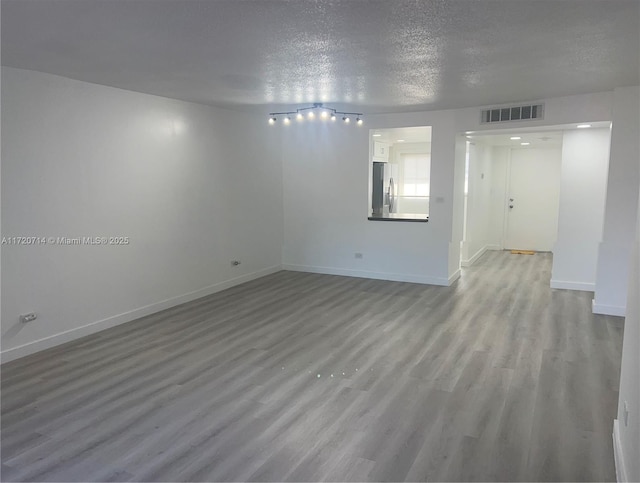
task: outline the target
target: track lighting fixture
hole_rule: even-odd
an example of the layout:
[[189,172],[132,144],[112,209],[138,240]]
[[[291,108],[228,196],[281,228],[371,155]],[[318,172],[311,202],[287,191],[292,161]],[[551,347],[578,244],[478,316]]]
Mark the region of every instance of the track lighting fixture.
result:
[[344,122],[346,124],[350,123],[350,116],[356,116],[356,125],[363,125],[362,113],[348,112],[344,112],[325,106],[321,103],[315,103],[311,106],[299,108],[294,111],[282,112],[275,112],[269,113],[269,124],[275,124],[277,120],[277,116],[284,116],[283,123],[286,124],[290,124],[291,120],[291,115],[295,115],[297,120],[300,121],[304,120],[304,112],[308,110],[307,117],[309,120],[313,120],[317,113],[321,120],[327,120],[336,121],[337,115],[341,115]]

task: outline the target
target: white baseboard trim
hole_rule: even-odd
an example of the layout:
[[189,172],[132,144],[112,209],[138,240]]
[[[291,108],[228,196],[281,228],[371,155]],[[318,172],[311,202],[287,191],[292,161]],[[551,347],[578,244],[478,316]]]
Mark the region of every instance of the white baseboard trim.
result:
[[550,283],[550,287],[556,289],[564,289],[571,290],[582,291],[595,292],[595,283],[577,282],[566,281],[558,280],[551,279]]
[[363,270],[335,268],[336,267],[327,267],[309,266],[293,264],[283,264],[281,269],[285,270],[303,272],[343,276],[374,279],[415,283],[433,285],[448,286],[451,282],[446,278],[432,277],[410,274],[402,274],[386,272],[378,272]]
[[486,250],[498,251],[502,251],[503,249],[504,248],[500,245],[495,244],[489,244],[491,245],[486,245]]
[[461,274],[461,270],[459,269],[458,268],[448,279],[448,286],[452,285],[455,281],[459,279]]
[[616,476],[618,482],[626,482],[630,480],[628,480],[620,438],[619,427],[619,422],[616,418],[613,425],[613,435],[612,433],[613,440],[614,458],[615,462]]
[[461,266],[464,267],[468,267],[472,265],[488,250],[487,246],[484,246],[479,250],[471,257],[467,260],[461,260]]
[[82,337],[173,307],[188,302],[201,298],[240,284],[280,271],[282,267],[277,265],[206,287],[198,290],[174,297],[91,323],[12,348],[0,352],[0,359],[2,363],[8,362]]
[[592,301],[592,313],[597,314],[619,316],[623,317],[626,316],[626,307],[622,306],[613,306],[601,304],[597,303],[594,298]]

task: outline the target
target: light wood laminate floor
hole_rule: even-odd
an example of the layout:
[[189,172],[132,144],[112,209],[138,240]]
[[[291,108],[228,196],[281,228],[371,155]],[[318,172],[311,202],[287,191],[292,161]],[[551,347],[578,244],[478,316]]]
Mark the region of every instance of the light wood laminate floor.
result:
[[488,252],[450,288],[284,271],[7,364],[2,366],[2,481],[436,481],[496,480],[559,481],[615,480],[611,432],[616,411],[623,319],[590,314],[592,293],[549,289],[551,254],[512,255],[507,252]]

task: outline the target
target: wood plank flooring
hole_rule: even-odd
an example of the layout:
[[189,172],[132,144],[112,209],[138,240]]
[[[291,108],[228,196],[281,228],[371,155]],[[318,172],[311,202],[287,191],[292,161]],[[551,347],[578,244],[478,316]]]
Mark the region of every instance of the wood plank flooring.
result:
[[590,314],[592,293],[549,289],[551,254],[521,255],[489,251],[450,288],[284,271],[7,364],[2,366],[2,481],[596,481],[615,481],[611,432],[616,411],[623,319]]

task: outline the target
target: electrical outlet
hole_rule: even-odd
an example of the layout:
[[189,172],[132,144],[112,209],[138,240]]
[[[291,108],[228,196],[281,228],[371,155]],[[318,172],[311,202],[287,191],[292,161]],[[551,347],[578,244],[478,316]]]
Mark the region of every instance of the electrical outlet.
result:
[[623,403],[623,418],[625,427],[629,426],[628,425],[628,417],[629,415],[628,404],[626,400]]
[[20,322],[25,323],[31,322],[37,318],[37,315],[34,313],[26,313],[28,314],[24,314],[20,315]]
[[358,252],[357,251],[354,255],[356,259],[363,259],[363,254]]

